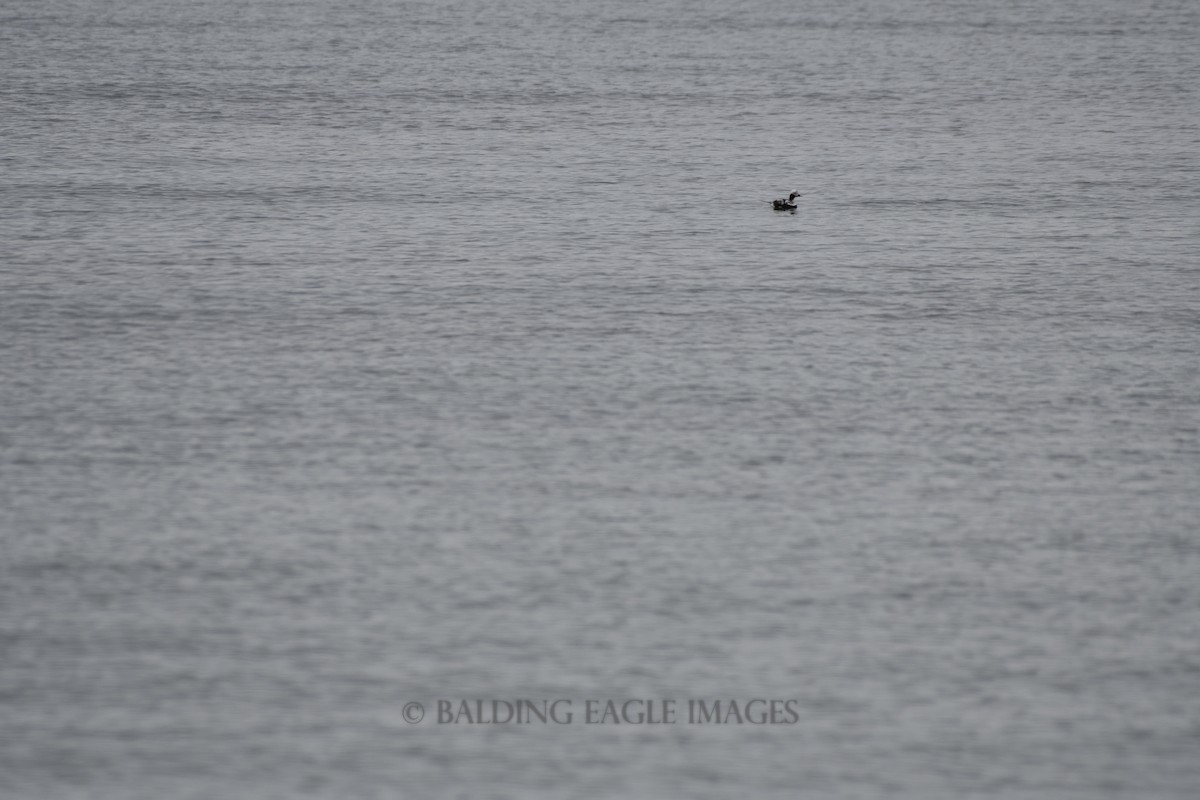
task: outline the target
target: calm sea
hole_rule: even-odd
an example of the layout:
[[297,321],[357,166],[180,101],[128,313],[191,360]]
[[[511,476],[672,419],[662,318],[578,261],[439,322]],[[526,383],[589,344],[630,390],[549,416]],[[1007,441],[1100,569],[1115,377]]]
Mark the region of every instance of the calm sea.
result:
[[[1022,0],[670,1],[0,0],[0,795],[13,800],[271,798],[974,798],[1191,800],[1200,792],[1200,13],[1195,0]],[[675,702],[675,724],[586,718],[589,700]],[[481,723],[474,700],[537,708],[561,700],[572,722]],[[721,724],[689,720],[694,703],[722,704]],[[799,190],[796,213],[774,213],[768,201]]]

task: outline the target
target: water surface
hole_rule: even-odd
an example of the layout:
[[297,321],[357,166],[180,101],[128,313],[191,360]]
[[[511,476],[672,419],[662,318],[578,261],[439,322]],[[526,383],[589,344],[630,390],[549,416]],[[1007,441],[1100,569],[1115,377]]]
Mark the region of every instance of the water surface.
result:
[[[0,7],[0,542],[0,793],[16,798],[583,797],[1193,798],[1200,789],[1200,545],[1200,347],[1200,9],[1187,2],[586,2],[88,2],[6,0]],[[779,726],[438,725],[437,698],[609,698],[796,699],[799,723]],[[770,199],[801,190],[797,214],[771,212]],[[412,701],[427,711],[419,725],[402,715]]]

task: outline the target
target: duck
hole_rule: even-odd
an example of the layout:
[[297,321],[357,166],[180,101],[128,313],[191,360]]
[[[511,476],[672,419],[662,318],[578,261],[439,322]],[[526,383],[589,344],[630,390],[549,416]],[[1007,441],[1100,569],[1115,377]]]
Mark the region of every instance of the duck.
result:
[[777,199],[772,201],[773,209],[777,211],[795,210],[797,207],[792,201],[801,194],[797,192],[793,192],[785,199]]

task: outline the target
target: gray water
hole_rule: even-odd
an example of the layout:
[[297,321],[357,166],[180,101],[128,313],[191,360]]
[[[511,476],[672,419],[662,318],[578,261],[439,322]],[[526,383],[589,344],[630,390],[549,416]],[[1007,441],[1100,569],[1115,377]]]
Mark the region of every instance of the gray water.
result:
[[[1,0],[0,42],[0,796],[33,800],[173,798],[1193,798],[1200,794],[1200,12],[1197,2],[883,2],[284,1]],[[438,700],[567,701],[571,724],[450,724],[438,720]],[[793,700],[782,724],[689,724],[687,701]],[[676,700],[677,724],[583,723],[587,700]],[[773,213],[768,201],[800,190],[797,213]]]

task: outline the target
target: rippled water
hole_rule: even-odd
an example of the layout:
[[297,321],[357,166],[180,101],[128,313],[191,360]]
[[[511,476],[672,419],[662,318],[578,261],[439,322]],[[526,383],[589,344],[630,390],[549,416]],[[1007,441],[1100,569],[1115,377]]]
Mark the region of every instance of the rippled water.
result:
[[[1200,188],[1200,6],[1190,2],[557,2],[4,2],[0,19],[0,794],[11,798],[596,797],[1194,798],[1200,789]],[[798,722],[781,725],[580,725],[586,699],[794,699]],[[571,700],[572,725],[440,725],[437,699]],[[801,190],[796,214],[771,212],[768,200]]]

